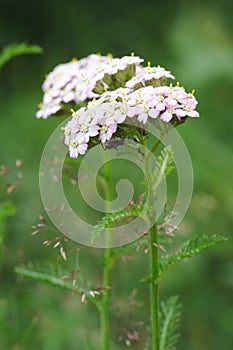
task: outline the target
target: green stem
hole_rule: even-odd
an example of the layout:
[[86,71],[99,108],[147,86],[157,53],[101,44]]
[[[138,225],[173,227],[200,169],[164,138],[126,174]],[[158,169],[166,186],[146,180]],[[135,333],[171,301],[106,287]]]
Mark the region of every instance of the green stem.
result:
[[149,155],[148,153],[148,158],[156,151],[158,147],[161,143],[162,139],[162,134],[161,137],[156,140],[151,149]]
[[[110,320],[109,313],[111,293],[111,275],[113,262],[111,245],[112,239],[111,234],[111,230],[107,230],[106,235],[106,244],[107,248],[105,248],[104,262],[103,275],[103,284],[106,288],[104,292],[102,303],[101,315],[100,319],[101,325],[101,350],[109,350],[109,328]],[[105,192],[106,196],[105,201],[106,199],[106,210],[108,213],[111,207],[112,195],[112,183],[111,168],[110,163],[106,158],[105,167],[105,175],[107,183]]]
[[[159,256],[158,255],[158,237],[157,222],[149,230],[150,259],[150,310],[151,332],[151,350],[159,350],[159,341],[160,343],[159,334],[159,310],[158,271]],[[148,194],[149,209],[150,211],[149,216],[153,221],[156,215],[155,200],[155,194],[153,190],[153,181],[151,173],[151,169],[150,158],[152,154],[156,151],[161,142],[161,137],[156,140],[145,160],[145,170],[148,181],[147,196]]]
[[158,249],[155,245],[159,244],[158,243],[158,236],[157,225],[155,224],[150,230],[150,277],[151,281],[150,286],[150,311],[152,339],[152,350],[159,350],[159,318],[158,314],[159,308],[158,285],[157,279],[158,275]]

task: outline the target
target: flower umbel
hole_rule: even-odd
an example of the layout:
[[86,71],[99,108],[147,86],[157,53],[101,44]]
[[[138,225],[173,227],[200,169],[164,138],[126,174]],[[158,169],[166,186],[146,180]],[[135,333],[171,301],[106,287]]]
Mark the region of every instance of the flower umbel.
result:
[[[71,158],[77,158],[79,154],[84,154],[92,143],[105,143],[113,138],[119,137],[119,126],[129,123],[130,119],[138,123],[139,128],[149,122],[153,123],[155,119],[167,123],[169,122],[176,125],[182,122],[188,117],[194,118],[200,116],[196,110],[197,102],[193,92],[188,94],[184,88],[179,86],[178,82],[176,86],[167,85],[167,79],[175,79],[171,72],[160,66],[152,66],[149,61],[147,67],[142,66],[143,59],[133,54],[119,58],[115,58],[111,55],[103,56],[96,54],[92,54],[84,58],[59,65],[46,77],[42,87],[44,94],[42,102],[36,116],[45,119],[62,111],[72,103],[74,108],[84,102],[85,106],[72,113],[72,118],[64,128],[65,143],[69,148]],[[122,135],[122,129],[120,137],[127,137],[127,134]]]
[[[73,114],[72,118],[67,124],[65,128],[65,142],[69,147],[71,157],[76,157],[80,154],[84,154],[87,150],[90,139],[94,139],[103,143],[110,140],[115,135],[117,137],[118,126],[127,122],[128,120],[133,118],[143,125],[149,121],[153,123],[153,120],[158,118],[166,123],[171,122],[178,122],[187,117],[198,117],[199,115],[195,109],[197,102],[194,96],[189,94],[185,92],[184,88],[170,87],[159,87],[147,86],[136,90],[124,89],[122,87],[119,94],[115,91],[103,93],[100,98],[93,102],[89,102],[87,106]],[[90,117],[91,113],[93,117]],[[75,147],[75,153],[73,150]]]

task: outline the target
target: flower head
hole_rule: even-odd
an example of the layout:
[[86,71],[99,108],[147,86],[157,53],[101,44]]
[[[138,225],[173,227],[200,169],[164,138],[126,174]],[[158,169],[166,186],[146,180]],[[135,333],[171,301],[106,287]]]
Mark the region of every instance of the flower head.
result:
[[[159,119],[166,123],[174,121],[180,121],[185,117],[198,117],[199,115],[195,109],[197,102],[194,96],[189,94],[182,88],[172,87],[160,87],[146,86],[134,91],[127,88],[125,89],[121,88],[111,92],[104,92],[101,97],[93,102],[89,102],[86,108],[79,110],[73,114],[73,119],[66,124],[65,131],[65,143],[69,145],[72,158],[73,156],[87,152],[86,146],[92,138],[97,138],[101,143],[105,143],[111,139],[115,134],[117,137],[117,130],[120,125],[125,123],[127,119],[135,118],[139,123],[144,124],[155,119]],[[75,145],[70,146],[70,140],[75,140]],[[81,151],[79,151],[79,145],[82,145]]]
[[148,85],[159,86],[166,81],[166,77],[167,78],[175,79],[175,78],[171,73],[170,71],[165,70],[165,68],[159,66],[155,67],[151,67],[150,62],[148,62],[148,66],[140,69],[135,76],[126,83],[126,87],[131,88],[135,88],[142,87]]
[[46,77],[42,87],[44,93],[43,100],[36,114],[37,118],[47,118],[51,115],[57,114],[66,104],[72,103],[77,105],[81,102],[86,101],[86,107],[82,107],[72,114],[72,119],[64,126],[65,144],[69,147],[70,157],[75,158],[85,153],[89,147],[99,142],[103,144],[116,137],[131,137],[129,128],[120,125],[130,124],[130,120],[134,119],[139,128],[145,124],[158,119],[166,123],[170,122],[176,125],[182,122],[188,117],[194,118],[200,116],[196,110],[197,102],[193,92],[188,94],[184,88],[179,86],[179,83],[175,86],[165,84],[168,78],[175,79],[171,72],[160,66],[152,67],[149,61],[147,67],[142,66],[143,59],[134,55],[115,58],[111,55],[104,56],[92,54],[84,58],[59,65]]
[[144,60],[137,56],[125,56],[121,58],[114,58],[111,56],[104,56],[92,54],[80,60],[73,60],[67,63],[58,65],[52,72],[47,75],[42,87],[44,94],[42,103],[36,117],[45,119],[49,116],[55,114],[62,109],[65,104],[72,102],[79,104],[79,103],[99,96],[110,83],[111,86],[111,76],[115,75],[118,81],[121,81],[123,86],[126,80],[134,73],[128,71],[128,67],[138,65]]

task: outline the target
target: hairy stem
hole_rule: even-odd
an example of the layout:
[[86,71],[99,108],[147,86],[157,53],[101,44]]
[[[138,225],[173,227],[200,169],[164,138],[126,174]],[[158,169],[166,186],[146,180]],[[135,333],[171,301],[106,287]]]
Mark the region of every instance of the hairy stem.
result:
[[[158,254],[158,233],[156,221],[149,231],[150,258],[150,310],[151,332],[151,350],[159,350],[159,345],[160,341],[159,336],[159,311],[158,280],[159,257]],[[152,147],[145,160],[145,171],[148,181],[147,193],[149,205],[149,215],[150,219],[154,221],[156,215],[155,200],[155,194],[153,190],[153,181],[151,173],[151,169],[150,158],[152,154],[156,151],[161,142],[161,138],[158,138]]]
[[151,320],[152,342],[152,350],[159,350],[159,319],[158,312],[159,308],[158,287],[157,277],[158,275],[158,249],[156,246],[158,243],[158,234],[157,227],[155,224],[150,230],[150,276],[151,280],[150,287],[150,314]]
[[[109,327],[110,321],[109,316],[109,312],[111,293],[111,276],[113,261],[111,244],[112,240],[110,227],[106,232],[106,244],[107,248],[105,248],[104,260],[103,275],[103,284],[106,288],[104,292],[102,304],[101,315],[101,350],[109,350]],[[105,188],[106,211],[109,212],[111,206],[112,196],[112,183],[111,168],[110,163],[106,158],[105,167],[105,175],[107,183],[106,190]]]

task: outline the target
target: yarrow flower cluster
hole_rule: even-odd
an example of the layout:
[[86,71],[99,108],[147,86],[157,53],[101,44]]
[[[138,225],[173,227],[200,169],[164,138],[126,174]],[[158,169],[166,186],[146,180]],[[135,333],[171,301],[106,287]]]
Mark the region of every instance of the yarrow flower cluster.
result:
[[45,119],[61,110],[65,104],[72,102],[76,104],[86,101],[86,106],[72,112],[72,118],[63,129],[65,136],[65,143],[69,148],[70,157],[75,158],[85,153],[92,141],[105,143],[117,135],[119,127],[130,122],[132,118],[141,126],[158,118],[166,123],[170,122],[178,124],[188,117],[199,117],[199,113],[196,111],[197,101],[194,95],[194,91],[187,93],[184,88],[179,86],[166,85],[167,78],[175,79],[171,72],[160,66],[152,67],[149,61],[147,67],[140,66],[144,59],[134,55],[117,58],[110,56],[91,55],[78,61],[73,61],[58,66],[46,77],[43,87],[44,95],[41,107],[36,116]]
[[113,135],[117,130],[118,125],[124,123],[127,118],[136,118],[139,123],[145,124],[150,119],[160,118],[163,122],[169,122],[175,117],[180,121],[185,117],[198,117],[199,115],[195,109],[197,102],[193,94],[187,94],[182,87],[169,87],[165,86],[161,87],[146,86],[135,91],[127,88],[120,88],[114,91],[103,93],[101,97],[97,100],[92,101],[88,103],[87,107],[83,107],[72,114],[72,118],[67,124],[64,129],[65,135],[65,144],[69,146],[70,156],[75,158],[80,154],[84,154],[88,147],[88,143],[91,137],[98,137],[99,142],[104,143],[112,138]]
[[151,63],[149,61],[147,67],[141,67],[141,65],[137,71],[136,70],[136,74],[133,78],[126,82],[126,87],[133,88],[135,89],[136,87],[138,88],[144,86],[158,84],[158,87],[162,83],[160,79],[164,80],[165,83],[167,78],[175,79],[175,78],[171,73],[170,71],[166,71],[165,68],[159,66],[155,67],[151,67]]
[[98,54],[93,54],[79,60],[74,59],[70,62],[58,65],[52,72],[47,75],[42,87],[44,93],[43,100],[39,105],[40,108],[36,114],[37,118],[47,119],[51,115],[55,114],[62,109],[65,104],[72,102],[76,104],[100,95],[98,93],[94,92],[97,82],[102,82],[103,86],[108,86],[104,81],[108,79],[108,75],[113,75],[120,71],[124,71],[129,65],[137,65],[144,60],[135,56],[125,56],[121,58],[114,58],[110,55],[106,56],[96,55]]

